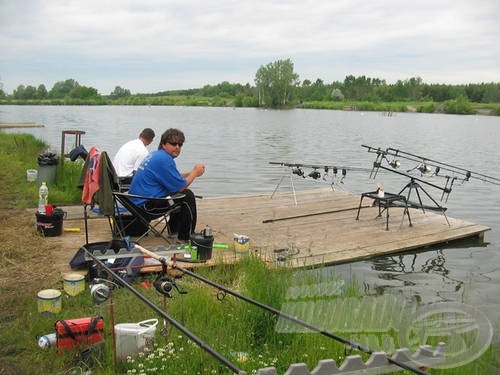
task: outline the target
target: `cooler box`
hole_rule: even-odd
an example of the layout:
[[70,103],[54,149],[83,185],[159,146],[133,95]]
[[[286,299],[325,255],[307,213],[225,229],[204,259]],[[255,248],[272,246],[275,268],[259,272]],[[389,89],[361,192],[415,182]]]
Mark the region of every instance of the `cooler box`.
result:
[[84,347],[89,345],[98,343],[103,341],[104,329],[104,321],[102,317],[97,316],[95,317],[89,317],[74,319],[56,321],[55,325],[57,345],[57,349],[58,351]]

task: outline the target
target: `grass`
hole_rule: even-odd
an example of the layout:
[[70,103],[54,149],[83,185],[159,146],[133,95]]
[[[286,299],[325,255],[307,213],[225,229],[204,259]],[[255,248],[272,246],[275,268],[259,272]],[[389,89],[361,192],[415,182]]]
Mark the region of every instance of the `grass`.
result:
[[[29,207],[36,207],[38,203],[38,184],[34,182],[27,182],[26,169],[38,169],[38,157],[48,146],[43,142],[28,134],[7,134],[0,131],[0,163],[2,167],[0,171],[1,195],[0,208],[7,209],[25,209]],[[59,163],[57,167],[55,184],[49,184],[49,202],[56,205],[80,204],[81,190],[77,187],[82,168],[82,161],[74,162],[67,161],[63,164]]]
[[[125,288],[114,289],[112,298],[100,305],[94,305],[87,290],[71,299],[63,295],[61,312],[52,317],[47,317],[37,312],[36,291],[45,288],[62,289],[59,271],[54,271],[54,248],[34,233],[32,213],[26,213],[25,207],[37,207],[37,186],[26,182],[26,169],[32,168],[37,156],[47,146],[28,135],[8,135],[0,132],[1,159],[3,167],[0,177],[0,192],[2,199],[0,210],[0,235],[3,239],[3,245],[0,249],[3,276],[0,280],[0,305],[9,307],[0,310],[0,374],[68,374],[86,370],[87,362],[76,352],[68,351],[57,354],[53,348],[43,350],[37,346],[37,336],[53,332],[55,320],[97,315],[103,316],[105,323],[105,338],[104,350],[93,356],[92,373],[98,375],[138,373],[163,374],[224,374],[232,372],[218,360],[197,345],[171,324],[164,325],[163,319]],[[156,276],[146,275],[135,281],[133,287],[203,341],[206,345],[249,374],[255,373],[257,369],[272,366],[282,375],[291,364],[303,362],[312,370],[320,360],[333,357],[340,366],[347,354],[361,354],[365,361],[368,356],[357,351],[349,353],[341,343],[316,333],[284,332],[278,329],[280,322],[276,316],[229,294],[222,293],[191,276],[185,275],[177,282],[188,294],[174,293],[171,299],[160,294],[150,284]],[[362,294],[356,284],[345,285],[323,269],[316,272],[297,272],[286,268],[272,269],[256,257],[248,257],[236,264],[212,268],[200,267],[196,273],[254,300],[279,310],[289,301],[292,288],[298,293],[293,297],[310,304],[346,300],[353,302],[341,311],[327,311],[321,318],[349,323],[356,327],[362,326],[365,320],[359,312]],[[111,335],[113,324],[128,322],[132,323],[159,317],[154,344],[146,353],[115,363]],[[58,172],[56,183],[50,187],[50,201],[57,204],[79,203],[80,191],[76,186],[82,166],[77,163],[64,164],[64,173]],[[492,373],[498,369],[498,346],[492,346],[478,359],[461,367],[442,370],[432,370],[431,374],[477,374]],[[339,330],[332,333],[374,348],[383,341],[397,342],[397,332],[376,333],[368,337]],[[327,298],[302,287],[320,284],[326,280],[333,285]],[[371,319],[390,319],[390,311]]]

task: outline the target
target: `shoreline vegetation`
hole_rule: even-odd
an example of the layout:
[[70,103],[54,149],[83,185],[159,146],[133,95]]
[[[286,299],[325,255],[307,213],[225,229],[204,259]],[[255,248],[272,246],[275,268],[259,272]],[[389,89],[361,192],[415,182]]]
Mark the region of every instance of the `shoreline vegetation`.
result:
[[254,85],[235,83],[224,81],[215,85],[208,85],[198,88],[162,91],[154,93],[133,93],[128,89],[118,86],[108,95],[102,95],[93,87],[81,85],[74,79],[56,82],[49,91],[43,83],[37,87],[30,85],[20,85],[10,94],[4,92],[0,81],[0,105],[90,105],[197,106],[244,108],[289,109],[293,108],[361,111],[378,111],[388,115],[397,112],[439,113],[452,114],[476,114],[500,116],[500,82],[457,84],[427,84],[419,77],[413,77],[388,84],[385,79],[349,75],[342,81],[335,81],[328,83],[319,78],[314,81],[307,79],[300,80],[290,59],[274,61],[259,67],[254,78]]
[[[373,102],[369,101],[305,101],[293,106],[280,107],[274,109],[292,109],[296,108],[309,109],[355,111],[367,111],[380,112],[384,115],[389,116],[399,112],[406,113],[455,114],[500,116],[500,103],[475,103],[462,99],[446,101],[442,103],[430,101]],[[148,96],[134,95],[127,98],[112,100],[91,100],[68,98],[60,99],[0,100],[0,105],[10,105],[85,106],[193,106],[239,108],[263,108],[258,106],[241,104],[237,97],[213,97],[191,96]]]

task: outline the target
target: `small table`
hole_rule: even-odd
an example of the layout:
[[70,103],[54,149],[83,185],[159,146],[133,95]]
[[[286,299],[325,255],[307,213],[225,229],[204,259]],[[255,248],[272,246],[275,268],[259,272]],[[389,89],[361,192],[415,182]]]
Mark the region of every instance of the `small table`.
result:
[[65,147],[66,135],[74,135],[75,137],[74,148],[81,145],[81,138],[85,133],[85,131],[79,130],[64,130],[62,131],[61,144],[61,163],[65,162],[64,161],[64,157],[68,155],[66,154],[65,150]]
[[360,209],[361,209],[363,199],[366,197],[374,200],[374,204],[378,204],[379,212],[377,217],[381,217],[382,213],[386,210],[386,230],[389,230],[389,209],[392,205],[394,208],[396,202],[401,202],[404,208],[403,217],[401,223],[402,224],[405,215],[407,215],[409,222],[409,226],[412,226],[409,210],[406,197],[402,195],[391,193],[385,192],[383,196],[379,196],[377,191],[368,192],[362,193],[357,213],[356,220],[359,220]]

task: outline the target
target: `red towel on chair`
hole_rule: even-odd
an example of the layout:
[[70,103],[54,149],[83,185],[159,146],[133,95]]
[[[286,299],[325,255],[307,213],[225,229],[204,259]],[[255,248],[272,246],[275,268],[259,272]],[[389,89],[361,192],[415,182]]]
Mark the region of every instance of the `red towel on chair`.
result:
[[94,195],[99,189],[99,181],[101,164],[100,161],[100,152],[96,147],[92,147],[90,150],[88,158],[89,158],[89,162],[85,179],[83,187],[82,196],[82,202],[86,204],[92,204],[92,199]]

